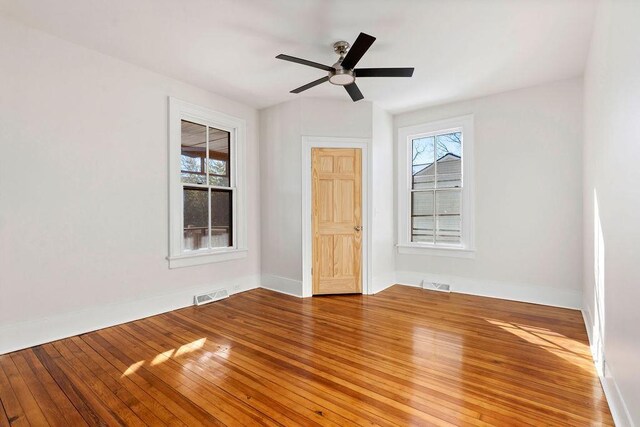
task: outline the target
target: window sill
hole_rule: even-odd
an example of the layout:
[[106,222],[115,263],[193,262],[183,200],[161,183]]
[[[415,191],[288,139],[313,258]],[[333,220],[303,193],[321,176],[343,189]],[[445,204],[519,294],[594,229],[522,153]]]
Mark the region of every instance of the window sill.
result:
[[465,258],[471,259],[475,258],[475,250],[462,247],[444,246],[421,245],[417,244],[397,244],[397,250],[399,254],[404,254],[440,256],[446,257]]
[[222,262],[231,260],[245,258],[249,250],[245,249],[223,249],[214,251],[200,253],[186,254],[175,256],[171,256],[167,257],[170,269],[186,267],[211,263]]

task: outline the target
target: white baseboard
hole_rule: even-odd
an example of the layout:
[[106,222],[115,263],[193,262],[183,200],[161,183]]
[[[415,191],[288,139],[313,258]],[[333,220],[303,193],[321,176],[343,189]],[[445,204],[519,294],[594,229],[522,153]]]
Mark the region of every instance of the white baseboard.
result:
[[[607,364],[605,356],[604,371],[604,375],[600,375],[600,379],[615,425],[622,427],[635,427],[632,417],[618,386],[610,366]],[[593,338],[592,334],[593,324],[593,319],[589,308],[583,308],[582,313],[586,328],[593,359],[597,359],[593,345]]]
[[394,277],[390,277],[385,279],[381,279],[374,277],[373,280],[373,288],[371,294],[373,295],[383,291],[388,288],[396,284],[396,280],[394,275]]
[[574,309],[582,309],[582,291],[565,290],[542,286],[485,280],[446,275],[437,275],[418,272],[398,271],[396,275],[398,284],[420,287],[423,280],[440,283],[449,284],[452,292],[524,302]]
[[584,320],[590,346],[592,352],[593,354],[594,350],[592,346],[593,340],[592,331],[594,323],[593,324],[593,319],[591,315],[591,313],[588,307],[584,307],[581,311]]
[[43,318],[14,323],[0,327],[0,354],[6,353],[116,325],[189,306],[194,304],[194,295],[208,292],[212,290],[226,288],[232,294],[245,291],[259,287],[259,276],[247,276],[222,283],[212,283],[182,290],[175,292],[122,303],[115,303],[92,307],[69,313]]
[[[261,286],[262,288],[271,290],[296,297],[303,297],[302,286],[302,281],[274,275],[266,274],[261,275]],[[375,294],[395,284],[395,278],[379,279],[373,277],[373,284],[371,294]]]
[[289,295],[298,297],[302,297],[302,281],[283,277],[274,275],[264,274],[261,277],[261,287],[267,289],[282,293]]
[[630,412],[621,393],[616,381],[609,367],[605,360],[605,376],[600,378],[606,398],[616,426],[623,427],[635,427],[636,425],[631,417]]
[[[376,294],[395,284],[401,284],[420,287],[423,279],[430,281],[450,284],[453,292],[525,302],[576,309],[581,309],[582,296],[580,291],[568,291],[548,287],[525,285],[457,277],[436,275],[416,272],[397,272],[394,277],[382,278],[373,278],[372,294]],[[302,298],[302,281],[269,274],[262,274],[261,279],[261,287],[267,289]]]

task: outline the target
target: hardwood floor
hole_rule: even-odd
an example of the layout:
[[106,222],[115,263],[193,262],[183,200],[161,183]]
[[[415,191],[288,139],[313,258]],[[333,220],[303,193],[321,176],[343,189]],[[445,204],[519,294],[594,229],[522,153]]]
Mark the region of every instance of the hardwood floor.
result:
[[260,289],[242,293],[216,303],[176,311],[0,356],[0,426],[153,425],[515,425],[614,425],[591,359],[582,318],[578,311],[455,294],[444,294],[396,285],[374,296],[339,296],[299,299]]

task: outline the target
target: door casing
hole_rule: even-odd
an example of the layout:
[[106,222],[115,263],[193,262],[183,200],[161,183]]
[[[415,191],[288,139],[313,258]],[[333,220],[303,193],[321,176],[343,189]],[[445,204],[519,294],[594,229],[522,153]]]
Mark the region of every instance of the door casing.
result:
[[362,243],[361,247],[362,289],[363,294],[372,294],[371,279],[371,264],[370,260],[371,248],[371,233],[372,213],[369,192],[372,180],[371,169],[370,149],[371,139],[360,138],[320,137],[302,136],[302,193],[303,207],[302,212],[303,216],[302,221],[302,297],[312,297],[312,277],[311,273],[312,263],[312,226],[311,222],[312,200],[311,153],[312,148],[360,148],[362,152]]

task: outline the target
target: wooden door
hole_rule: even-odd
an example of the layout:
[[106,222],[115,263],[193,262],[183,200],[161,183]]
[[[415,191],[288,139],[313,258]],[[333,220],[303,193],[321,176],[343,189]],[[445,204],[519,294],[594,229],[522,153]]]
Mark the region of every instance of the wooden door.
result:
[[313,239],[312,258],[313,295],[324,294],[362,293],[361,274],[361,237],[362,233],[361,220],[361,149],[312,148],[312,233]]

